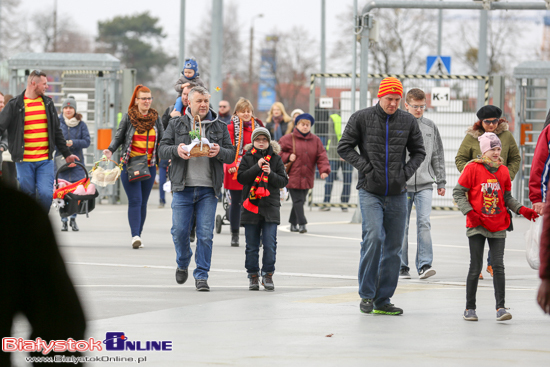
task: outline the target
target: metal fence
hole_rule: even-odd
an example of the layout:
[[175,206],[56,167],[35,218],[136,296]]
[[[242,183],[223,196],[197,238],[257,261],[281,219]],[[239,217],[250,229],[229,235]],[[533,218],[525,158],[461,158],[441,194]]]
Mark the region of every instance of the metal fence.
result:
[[[377,104],[378,85],[383,78],[392,76],[401,80],[405,94],[412,88],[422,89],[427,95],[427,107],[423,115],[436,123],[442,139],[444,148],[447,189],[446,196],[440,197],[434,189],[432,205],[437,209],[454,209],[452,190],[458,181],[459,173],[455,164],[455,156],[465,136],[466,129],[476,121],[478,86],[481,81],[485,86],[484,104],[489,102],[490,82],[489,77],[465,75],[423,75],[369,74],[369,85],[367,107]],[[342,132],[351,114],[351,74],[312,74],[310,88],[310,108],[315,118],[314,133],[320,137],[325,147],[333,135],[331,130],[333,125],[330,121],[330,115],[337,114],[342,117]],[[353,168],[350,175],[340,167],[334,178],[331,191],[330,183],[317,177],[308,203],[312,207],[356,207],[358,203],[357,192],[357,170]],[[451,92],[449,105],[445,107],[432,105],[431,92],[434,87],[449,87]],[[338,168],[340,159],[332,154],[329,158],[332,168]],[[351,188],[348,203],[346,195],[345,186],[351,178]],[[326,95],[320,96],[320,80],[324,80]],[[357,86],[355,106],[358,110],[360,93]],[[332,100],[331,107],[321,107],[321,97],[324,106],[328,106]],[[400,108],[404,109],[405,97]]]

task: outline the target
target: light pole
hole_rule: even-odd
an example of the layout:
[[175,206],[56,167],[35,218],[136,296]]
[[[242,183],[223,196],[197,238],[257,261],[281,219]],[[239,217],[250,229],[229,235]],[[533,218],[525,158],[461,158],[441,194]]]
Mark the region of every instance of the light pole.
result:
[[248,82],[250,94],[250,98],[252,98],[253,94],[253,85],[252,87],[253,79],[253,50],[254,28],[254,20],[258,18],[261,18],[265,15],[261,14],[257,14],[257,15],[253,17],[251,21],[250,36],[249,60],[249,78]]

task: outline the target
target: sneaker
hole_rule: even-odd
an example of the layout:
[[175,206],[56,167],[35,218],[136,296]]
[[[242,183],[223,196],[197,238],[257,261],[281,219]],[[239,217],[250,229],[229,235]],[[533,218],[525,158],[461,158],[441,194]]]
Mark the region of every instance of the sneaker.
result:
[[249,290],[254,291],[260,290],[259,289],[259,275],[257,274],[251,274],[249,278]]
[[373,300],[371,299],[362,299],[360,303],[360,310],[361,312],[369,314],[373,312],[374,305],[373,304]]
[[496,320],[499,321],[504,321],[512,319],[512,315],[505,309],[507,308],[499,308],[497,311],[496,316]]
[[159,204],[158,208],[161,209],[165,207],[165,203],[159,203]]
[[320,206],[320,211],[322,211],[326,212],[330,211],[330,207],[326,206],[322,206],[321,208]]
[[141,240],[142,239],[138,236],[134,236],[132,239],[132,248],[134,249],[138,249],[142,245]]
[[274,275],[271,273],[267,273],[263,276],[262,280],[262,284],[264,287],[266,291],[273,291],[274,289],[274,285],[272,277]]
[[478,321],[478,317],[477,317],[475,309],[466,309],[463,316],[464,320],[471,321]]
[[209,287],[206,279],[197,279],[195,280],[196,290],[199,291],[206,291],[206,292],[210,291],[210,289]]
[[410,271],[404,268],[400,270],[399,277],[401,279],[411,279],[411,277],[409,272]]
[[177,283],[180,284],[184,284],[188,278],[188,269],[181,269],[177,268],[176,271],[175,275]]
[[491,276],[492,278],[493,276],[493,269],[491,265],[488,265],[486,270]]
[[424,265],[421,269],[419,273],[419,278],[422,279],[426,279],[436,274],[436,272],[432,267],[428,265]]
[[390,303],[378,308],[373,310],[373,313],[376,314],[395,315],[399,315],[403,314],[403,310],[400,308],[394,306],[394,305]]
[[480,273],[479,278],[479,280],[483,280],[484,279],[482,273]]
[[348,212],[348,208],[347,207],[343,207],[341,208],[342,212]]

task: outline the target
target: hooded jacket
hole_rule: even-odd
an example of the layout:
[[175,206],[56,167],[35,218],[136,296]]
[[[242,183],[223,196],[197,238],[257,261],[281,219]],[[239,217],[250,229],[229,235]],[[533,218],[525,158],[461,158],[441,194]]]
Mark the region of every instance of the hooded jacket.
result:
[[[508,167],[511,179],[512,181],[520,168],[521,157],[515,140],[512,134],[508,129],[509,128],[508,123],[503,122],[499,124],[494,132],[500,138],[502,149],[501,156],[503,160],[503,164]],[[467,133],[459,149],[455,158],[455,163],[457,168],[461,173],[468,162],[481,156],[482,155],[479,144],[478,137],[485,133],[484,129],[477,123],[467,129]]]
[[550,161],[549,157],[550,147],[550,127],[545,127],[540,134],[536,145],[531,168],[529,175],[529,198],[532,203],[548,202],[547,197],[548,185],[550,173]]
[[[350,118],[338,146],[338,154],[357,169],[359,173],[357,188],[378,195],[386,196],[402,194],[406,189],[406,182],[411,178],[426,156],[421,132],[416,119],[412,114],[399,109],[393,114],[388,116],[378,103],[377,105],[355,112]],[[410,154],[410,160],[406,162],[407,149]],[[359,147],[359,154],[354,148]]]
[[[288,181],[288,177],[285,171],[284,165],[280,156],[281,148],[279,144],[275,141],[270,142],[273,153],[270,163],[271,172],[268,176],[268,188],[270,195],[259,200],[258,207],[258,214],[251,212],[243,207],[241,209],[241,224],[257,224],[263,218],[266,222],[280,224],[280,209],[281,203],[279,190],[287,185]],[[261,174],[261,169],[258,165],[258,158],[251,154],[250,150],[254,144],[247,144],[244,148],[246,150],[238,170],[238,182],[243,185],[243,202],[248,198],[252,185],[257,176]]]
[[[189,132],[193,130],[193,123],[191,115],[191,110],[187,109],[186,115],[172,118],[169,122],[166,130],[160,143],[160,159],[172,159],[169,171],[169,175],[173,191],[182,191],[185,189],[187,170],[190,161],[183,159],[177,154],[178,145],[183,144],[187,145],[191,143]],[[217,156],[209,159],[210,167],[212,175],[212,183],[216,196],[220,194],[223,181],[223,163],[232,163],[235,155],[235,150],[233,146],[228,132],[227,125],[217,119],[217,114],[210,108],[211,119],[208,128],[204,132],[204,136],[208,139],[210,143],[215,143],[220,146],[220,150]]]
[[[0,136],[7,133],[8,137],[9,147],[13,162],[22,162],[24,151],[24,128],[25,108],[24,101],[25,89],[21,94],[10,100],[0,114]],[[46,112],[48,131],[48,140],[49,146],[48,159],[53,159],[53,153],[57,148],[65,158],[71,155],[69,148],[66,146],[66,142],[61,129],[57,113],[52,99],[46,96],[42,96]]]
[[[84,165],[83,149],[90,147],[90,136],[87,125],[84,121],[80,121],[76,127],[70,127],[64,122],[66,121],[62,113],[59,117],[61,129],[66,140],[72,140],[73,145],[69,147],[71,154],[75,154]],[[72,167],[74,168],[69,168],[59,173],[58,177],[66,180],[70,182],[75,182],[86,177],[86,174],[81,167]],[[57,151],[55,156],[57,157],[61,154]]]

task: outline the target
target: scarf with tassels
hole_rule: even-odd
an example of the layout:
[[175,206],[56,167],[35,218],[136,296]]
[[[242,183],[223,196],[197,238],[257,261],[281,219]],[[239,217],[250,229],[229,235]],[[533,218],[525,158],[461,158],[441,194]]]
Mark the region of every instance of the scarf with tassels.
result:
[[238,169],[244,153],[244,130],[243,132],[244,127],[251,127],[253,132],[256,124],[253,116],[250,122],[245,122],[236,115],[233,115],[232,120],[231,120],[233,124],[234,128],[234,144],[236,147],[236,153],[234,161],[236,165],[237,170],[233,175],[233,179],[237,180],[237,175]]
[[[268,175],[264,171],[260,171],[262,172],[256,177],[252,186],[250,190],[249,196],[243,203],[243,207],[251,212],[258,214],[258,204],[261,199],[270,195],[268,188]],[[255,148],[252,148],[250,151],[252,155],[259,159],[264,158],[268,162],[270,161],[273,153],[273,150],[271,146],[266,150],[263,153]]]

